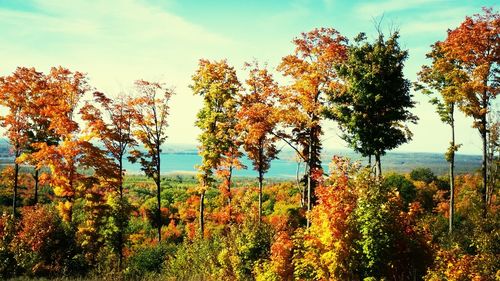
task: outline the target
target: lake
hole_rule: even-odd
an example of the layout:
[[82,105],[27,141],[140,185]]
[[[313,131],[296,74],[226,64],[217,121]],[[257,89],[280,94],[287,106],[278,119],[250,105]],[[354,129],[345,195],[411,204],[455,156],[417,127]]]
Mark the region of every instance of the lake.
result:
[[[409,153],[405,152],[397,153],[388,153],[382,157],[382,168],[383,172],[397,172],[406,173],[418,167],[427,167],[433,170],[438,175],[447,173],[448,169],[448,163],[446,162],[443,154],[435,153]],[[169,152],[161,154],[161,166],[162,174],[175,173],[196,173],[195,166],[201,164],[201,157],[193,151],[188,152]],[[270,169],[265,177],[295,178],[297,170],[297,162],[293,160],[295,154],[290,151],[284,151],[279,154],[279,158],[272,161]],[[462,155],[458,154],[456,157],[456,169],[457,173],[473,172],[479,169],[481,165],[481,156],[475,155]],[[362,159],[359,154],[345,150],[332,151],[323,152],[323,166],[326,171],[328,170],[328,165],[333,155],[338,155],[348,157],[355,161],[359,161],[366,166],[367,158]],[[233,175],[244,177],[257,177],[257,172],[253,170],[252,162],[245,157],[241,160],[248,169],[235,170]],[[141,173],[139,163],[133,164],[126,162],[124,167],[129,174],[134,174]],[[299,170],[303,173],[304,169],[304,164],[302,163]]]

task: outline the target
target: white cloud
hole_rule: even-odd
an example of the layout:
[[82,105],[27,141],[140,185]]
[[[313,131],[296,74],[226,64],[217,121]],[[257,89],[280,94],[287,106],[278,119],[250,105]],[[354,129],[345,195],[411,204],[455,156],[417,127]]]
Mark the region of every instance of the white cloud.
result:
[[75,1],[35,0],[36,12],[28,12],[0,9],[0,33],[4,43],[0,47],[0,55],[3,59],[0,75],[7,75],[18,66],[33,66],[42,71],[47,71],[52,66],[62,65],[71,69],[88,73],[91,85],[111,95],[115,95],[124,90],[128,90],[134,80],[139,79],[161,80],[176,88],[176,94],[171,101],[171,114],[168,131],[170,137],[169,142],[182,143],[195,143],[198,131],[194,126],[194,120],[201,101],[193,96],[189,88],[190,78],[197,66],[197,60],[202,57],[224,57],[224,53],[231,49],[236,49],[237,44],[230,39],[186,20],[157,6],[151,5],[141,1],[126,0],[96,1]]

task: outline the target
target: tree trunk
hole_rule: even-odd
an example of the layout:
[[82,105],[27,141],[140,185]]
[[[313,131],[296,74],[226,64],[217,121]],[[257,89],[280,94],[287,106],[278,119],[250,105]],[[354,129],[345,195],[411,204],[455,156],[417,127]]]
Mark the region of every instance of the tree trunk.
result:
[[205,190],[202,190],[200,194],[200,203],[199,207],[200,215],[199,221],[200,227],[200,234],[203,239],[204,235],[204,204]]
[[118,240],[119,262],[119,269],[122,270],[123,260],[123,249],[124,239],[123,234],[124,230],[123,229],[124,227],[122,219],[121,212],[123,212],[123,161],[122,156],[120,156],[119,161],[119,179],[118,177],[119,182],[119,186],[120,208],[120,214],[118,226],[118,232],[119,230],[118,236],[119,242]]
[[376,152],[375,155],[376,174],[376,178],[379,180],[380,180],[382,176],[381,161],[381,156],[379,152]]
[[261,169],[259,169],[259,221],[263,220],[262,219],[262,200],[263,182],[263,173]]
[[15,163],[14,168],[14,175],[13,194],[13,203],[12,201],[13,214],[14,222],[16,218],[17,199],[18,182],[19,172],[19,164]]
[[312,137],[312,130],[311,130],[309,138],[308,156],[307,173],[307,215],[306,229],[310,227],[310,223],[309,212],[311,211],[312,205]]
[[481,120],[481,125],[482,127],[480,131],[482,140],[482,166],[483,196],[483,202],[484,206],[483,215],[486,216],[488,206],[487,205],[488,200],[487,179],[487,124],[486,115],[484,115]]
[[301,188],[300,178],[299,180],[300,166],[300,162],[297,163],[296,178],[296,184],[298,189],[301,190],[301,207],[303,208],[305,205],[307,195],[306,191],[306,187],[305,189],[303,185]]
[[157,176],[155,180],[156,180],[157,194],[157,207],[158,205],[157,212],[158,233],[158,240],[160,243],[161,239],[161,230],[162,226],[161,215],[161,187],[160,158],[160,148],[158,144],[157,146],[157,156],[156,154],[157,160]]
[[39,169],[35,168],[34,175],[33,173],[34,185],[34,204],[35,206],[38,202],[38,196],[39,178]]
[[453,231],[454,209],[454,170],[455,162],[454,164],[455,158],[455,132],[454,123],[453,110],[453,106],[452,104],[451,111],[451,121],[452,139],[451,144],[452,148],[450,158],[450,164],[449,162],[450,170],[450,202],[449,213],[450,211],[449,218],[449,233],[451,234]]
[[231,183],[233,167],[232,164],[229,168],[228,182],[227,184],[228,200],[228,204],[231,205],[232,196],[231,195]]

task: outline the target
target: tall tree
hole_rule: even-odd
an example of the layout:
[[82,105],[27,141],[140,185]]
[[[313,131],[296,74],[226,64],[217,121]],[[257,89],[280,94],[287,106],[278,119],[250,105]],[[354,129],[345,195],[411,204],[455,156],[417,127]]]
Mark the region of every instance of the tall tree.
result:
[[461,73],[466,79],[460,86],[459,96],[460,104],[460,109],[467,115],[473,117],[474,121],[473,127],[477,128],[481,136],[483,157],[482,164],[483,190],[483,199],[486,212],[488,199],[487,180],[488,169],[487,164],[487,141],[488,124],[487,115],[490,110],[491,100],[495,99],[498,93],[498,87],[499,81],[498,77],[499,71],[498,65],[500,60],[500,15],[491,8],[484,8],[484,14],[477,14],[472,17],[467,17],[461,25],[455,29],[449,31],[446,39],[440,44],[443,51],[444,55],[448,61],[454,61],[455,70]]
[[54,130],[50,128],[50,116],[43,111],[51,97],[47,81],[46,82],[47,76],[40,73],[38,85],[39,83],[38,91],[31,91],[30,96],[28,100],[29,106],[27,107],[28,123],[29,128],[27,132],[28,141],[26,150],[20,158],[21,161],[34,167],[32,174],[34,181],[34,198],[33,203],[38,204],[38,192],[40,180],[40,176],[41,166],[37,163],[41,160],[33,157],[35,152],[37,151],[36,144],[41,143],[45,143],[48,145],[56,145],[60,140],[60,136],[57,135]]
[[196,72],[192,77],[193,83],[190,87],[192,88],[194,94],[203,97],[203,108],[198,112],[197,117],[196,126],[201,129],[201,133],[198,138],[200,144],[199,149],[199,153],[202,158],[202,164],[198,166],[200,183],[200,234],[204,236],[204,202],[205,192],[214,181],[213,175],[216,170],[220,168],[223,160],[228,158],[228,154],[237,150],[235,141],[236,127],[237,97],[241,86],[237,78],[234,68],[228,65],[226,60],[212,62],[208,60],[202,59]]
[[462,74],[456,71],[452,61],[446,60],[440,46],[441,42],[436,42],[432,47],[432,51],[426,55],[432,62],[431,66],[424,65],[418,74],[419,78],[419,82],[415,84],[416,90],[421,90],[424,94],[432,96],[436,90],[441,96],[431,98],[430,102],[436,106],[436,110],[442,122],[450,126],[451,132],[451,138],[450,145],[445,155],[446,159],[449,163],[450,190],[449,229],[450,234],[453,230],[455,181],[454,179],[455,157],[455,152],[459,149],[460,145],[455,143],[455,108],[457,107],[459,87],[456,86],[463,82],[464,78]]
[[34,68],[17,68],[15,72],[10,76],[0,77],[0,105],[5,106],[9,112],[5,115],[0,117],[0,122],[1,126],[7,129],[5,133],[9,140],[14,157],[13,195],[12,209],[14,218],[16,217],[17,198],[19,177],[19,158],[27,146],[28,141],[28,137],[27,133],[29,129],[28,115],[29,101],[32,92],[38,92],[40,85],[40,78],[43,74],[36,72]]
[[161,146],[165,141],[167,137],[166,130],[168,123],[169,108],[168,103],[171,97],[174,93],[173,89],[167,88],[164,84],[156,82],[150,82],[143,80],[139,80],[135,82],[136,90],[140,96],[133,101],[133,109],[134,121],[136,128],[133,133],[144,146],[146,150],[145,152],[136,149],[131,151],[131,156],[129,159],[133,162],[139,161],[145,174],[153,180],[156,186],[157,196],[157,207],[156,214],[158,233],[158,241],[161,241],[161,229],[162,225],[161,216],[161,153],[162,151]]
[[349,47],[349,56],[345,64],[339,66],[339,74],[343,80],[343,86],[338,88],[329,95],[330,107],[324,111],[326,116],[337,121],[343,133],[342,138],[356,151],[365,156],[375,155],[377,177],[381,177],[381,157],[386,151],[394,148],[410,140],[412,135],[405,123],[410,122],[416,123],[417,117],[410,113],[409,109],[415,106],[410,93],[410,82],[404,78],[403,71],[404,62],[408,56],[408,52],[400,49],[398,41],[399,36],[396,31],[386,40],[381,32],[373,43],[367,42],[364,32],[355,37],[355,43]]
[[241,105],[238,115],[239,124],[238,125],[243,131],[242,137],[243,141],[243,147],[252,161],[254,170],[258,171],[259,191],[259,217],[261,220],[262,214],[262,195],[264,174],[269,170],[272,160],[276,158],[278,151],[275,145],[277,138],[273,133],[277,125],[277,115],[274,105],[277,101],[278,95],[278,86],[271,75],[266,68],[259,67],[259,63],[255,62],[246,66],[250,68],[249,78],[245,81],[248,87],[247,92],[243,94],[240,101]]
[[117,189],[114,191],[119,195],[117,215],[115,219],[118,230],[117,244],[119,260],[119,268],[122,268],[124,236],[124,231],[128,222],[128,216],[123,188],[123,181],[124,171],[123,164],[124,158],[128,150],[136,146],[138,142],[133,138],[132,129],[132,122],[134,115],[131,106],[131,98],[122,94],[113,99],[108,98],[104,93],[98,92],[94,92],[94,99],[99,105],[99,107],[87,102],[81,110],[83,120],[87,121],[89,133],[97,137],[105,147],[105,151],[111,156],[116,165],[117,173]]
[[60,143],[44,142],[32,143],[33,151],[30,156],[36,163],[36,170],[44,166],[48,166],[51,172],[50,185],[53,187],[55,195],[64,200],[59,203],[59,209],[64,219],[70,222],[72,221],[72,211],[74,200],[83,187],[82,183],[87,176],[78,171],[79,166],[84,157],[87,148],[85,139],[81,139],[78,135],[80,129],[78,124],[75,120],[75,115],[77,107],[81,98],[89,89],[85,74],[78,72],[74,72],[62,67],[54,67],[46,77],[47,88],[43,96],[39,100],[39,109],[43,117],[50,121],[48,129],[55,137],[61,140]]
[[[307,33],[302,33],[300,37],[293,40],[296,48],[294,54],[285,56],[278,68],[284,75],[292,78],[293,82],[289,87],[285,87],[282,96],[282,103],[287,113],[283,114],[284,118],[283,123],[292,128],[293,140],[300,148],[296,149],[307,164],[307,210],[310,211],[314,201],[314,191],[317,181],[314,177],[315,174],[321,174],[322,169],[320,156],[321,148],[320,136],[323,134],[320,122],[321,113],[324,102],[324,95],[337,86],[337,72],[335,66],[345,60],[347,56],[347,39],[334,29],[330,28],[313,29]],[[309,218],[307,224],[309,225]]]

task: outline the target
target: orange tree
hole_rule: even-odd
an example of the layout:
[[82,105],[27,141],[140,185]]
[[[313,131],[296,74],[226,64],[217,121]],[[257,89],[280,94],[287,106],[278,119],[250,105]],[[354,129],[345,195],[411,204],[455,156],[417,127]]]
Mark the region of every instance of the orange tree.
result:
[[72,207],[78,191],[82,190],[82,180],[86,177],[82,173],[78,171],[78,165],[83,156],[82,143],[87,141],[78,136],[79,126],[75,119],[76,109],[81,98],[89,88],[86,77],[83,73],[71,71],[62,67],[54,67],[46,77],[47,89],[42,98],[39,99],[41,114],[51,122],[48,128],[55,136],[61,140],[59,144],[47,142],[33,143],[33,152],[30,157],[37,163],[36,168],[38,169],[43,166],[48,166],[51,172],[50,183],[54,190],[55,195],[66,200],[59,203],[59,208],[65,221],[72,221]]
[[140,96],[132,100],[133,118],[136,127],[133,133],[138,140],[143,144],[146,150],[145,152],[136,149],[132,150],[129,159],[133,162],[139,161],[145,174],[153,180],[156,186],[157,203],[156,216],[157,221],[158,241],[161,241],[161,229],[162,225],[161,214],[161,202],[160,198],[161,190],[161,180],[160,176],[161,170],[161,146],[167,138],[166,131],[168,124],[167,118],[170,112],[168,103],[174,91],[161,83],[142,80],[135,81],[136,90]]
[[87,102],[81,110],[82,119],[86,121],[88,126],[88,133],[100,140],[104,146],[106,151],[112,158],[115,164],[117,179],[117,189],[113,191],[118,193],[119,200],[116,205],[115,223],[118,230],[118,237],[116,237],[116,248],[119,258],[119,267],[121,268],[123,259],[124,229],[128,222],[127,202],[124,198],[123,185],[123,178],[124,174],[123,161],[127,151],[137,145],[132,133],[132,122],[134,115],[131,107],[131,98],[127,96],[121,95],[113,99],[106,97],[106,95],[100,92],[94,92],[94,97],[99,105],[99,107]]
[[23,152],[27,149],[29,140],[28,133],[30,129],[29,114],[29,110],[31,106],[30,102],[34,94],[43,89],[43,74],[37,71],[33,68],[17,68],[15,72],[10,76],[0,77],[0,104],[8,109],[8,113],[0,118],[0,124],[7,129],[5,133],[10,142],[14,157],[13,194],[13,201],[12,205],[14,218],[16,216],[17,197],[19,176],[19,158]]
[[320,157],[321,145],[320,137],[322,133],[320,118],[324,100],[324,95],[337,86],[337,74],[335,66],[347,58],[347,39],[334,29],[330,28],[322,28],[310,31],[293,40],[296,49],[293,54],[283,57],[282,61],[278,68],[284,75],[292,78],[292,84],[282,90],[282,104],[285,111],[282,122],[286,126],[292,128],[292,141],[300,147],[296,149],[307,164],[308,168],[307,179],[307,210],[310,211],[314,201],[314,189],[317,184],[313,175],[322,169]]
[[500,30],[500,15],[491,9],[484,8],[484,14],[477,14],[472,17],[466,17],[459,27],[448,31],[448,36],[440,45],[444,55],[444,59],[448,61],[453,61],[454,71],[458,72],[461,76],[465,77],[464,81],[458,85],[459,87],[458,95],[459,107],[466,115],[473,117],[474,122],[473,126],[478,129],[481,136],[482,142],[483,162],[482,160],[483,200],[487,211],[488,193],[487,186],[487,176],[488,172],[487,161],[487,136],[489,128],[487,118],[487,114],[490,110],[491,101],[496,98],[498,91],[498,64],[500,60],[500,40],[499,36]]
[[259,190],[259,219],[262,215],[262,194],[264,174],[269,170],[271,161],[277,157],[278,150],[275,145],[277,138],[273,133],[277,125],[277,118],[276,110],[273,105],[277,101],[278,93],[278,85],[273,79],[272,75],[266,69],[259,66],[255,61],[253,65],[247,64],[250,69],[249,78],[245,81],[249,89],[242,96],[240,101],[241,105],[237,116],[239,121],[238,126],[242,131],[243,147],[252,161],[254,169],[258,172]]

